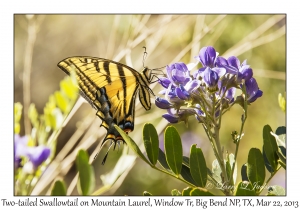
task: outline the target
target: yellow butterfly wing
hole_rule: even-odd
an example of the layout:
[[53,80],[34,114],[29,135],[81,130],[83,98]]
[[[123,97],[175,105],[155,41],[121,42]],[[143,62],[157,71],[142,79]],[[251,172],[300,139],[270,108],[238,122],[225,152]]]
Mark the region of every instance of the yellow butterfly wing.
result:
[[125,142],[113,125],[116,124],[126,132],[130,132],[134,130],[134,123],[135,101],[137,93],[139,91],[139,98],[141,103],[146,110],[151,109],[150,97],[150,93],[153,94],[152,90],[149,88],[150,80],[149,75],[148,77],[149,69],[145,68],[142,74],[132,68],[120,63],[106,59],[93,57],[73,57],[67,58],[58,63],[58,67],[69,75],[71,71],[75,71],[81,95],[97,110],[96,115],[100,117],[102,121],[101,125],[107,129],[107,134],[102,143],[103,144],[110,139],[114,141],[115,145],[119,141]]

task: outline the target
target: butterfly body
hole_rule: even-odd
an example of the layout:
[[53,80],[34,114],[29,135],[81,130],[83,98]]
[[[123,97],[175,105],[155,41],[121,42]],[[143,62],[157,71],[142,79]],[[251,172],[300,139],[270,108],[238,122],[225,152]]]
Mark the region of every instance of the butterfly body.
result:
[[96,114],[102,121],[101,127],[102,126],[107,129],[107,134],[102,143],[103,144],[108,140],[113,140],[115,144],[119,141],[124,142],[123,138],[114,127],[114,124],[118,125],[122,130],[128,133],[134,130],[134,124],[135,102],[137,94],[139,94],[139,99],[143,107],[147,110],[151,109],[150,94],[154,95],[149,86],[151,82],[150,74],[150,70],[146,67],[141,74],[129,66],[110,60],[101,58],[82,56],[81,56],[67,58],[58,63],[58,67],[70,76],[70,71],[75,71],[81,95],[97,110]]

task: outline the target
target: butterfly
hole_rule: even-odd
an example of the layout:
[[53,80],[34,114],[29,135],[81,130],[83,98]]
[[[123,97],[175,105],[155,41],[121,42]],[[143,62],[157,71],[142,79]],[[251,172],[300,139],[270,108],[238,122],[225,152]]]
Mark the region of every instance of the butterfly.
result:
[[[150,94],[154,96],[153,92],[149,86],[153,78],[152,70],[145,67],[141,73],[126,65],[108,59],[84,56],[68,57],[58,63],[58,67],[70,76],[71,71],[75,71],[80,93],[91,105],[91,106],[97,110],[96,114],[102,121],[101,125],[107,130],[107,134],[103,140],[101,146],[107,141],[111,139],[111,147],[114,142],[114,150],[117,143],[125,142],[123,138],[115,128],[114,125],[118,126],[128,134],[130,132],[134,130],[134,120],[136,96],[139,95],[139,99],[145,110],[150,110],[151,106],[150,98]],[[102,163],[103,165],[105,163],[108,153],[107,151]]]

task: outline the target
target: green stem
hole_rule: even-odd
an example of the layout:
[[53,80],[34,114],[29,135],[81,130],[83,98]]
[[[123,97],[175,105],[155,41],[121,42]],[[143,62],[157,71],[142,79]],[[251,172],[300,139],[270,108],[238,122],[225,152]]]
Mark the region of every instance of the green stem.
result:
[[[224,163],[224,159],[223,154],[221,147],[219,136],[219,134],[220,126],[217,124],[215,124],[214,129],[214,134],[213,138],[214,138],[217,149],[217,154],[215,154],[219,163],[220,169],[221,167],[222,174],[224,178],[224,182],[227,183],[229,182],[226,170]],[[216,122],[215,119],[215,111],[216,97],[214,94],[213,99],[213,104],[212,117],[214,118],[214,122]],[[224,190],[224,191],[226,195],[230,195],[230,192],[228,190]]]
[[212,133],[211,135],[210,129],[206,128],[203,124],[203,127],[207,135],[212,146],[212,148],[214,152],[215,157],[217,158],[218,162],[220,162],[220,158],[219,158],[215,143],[212,138]]
[[[156,166],[151,165],[151,167],[157,170],[173,177],[189,185],[193,187],[198,187],[196,186],[191,183],[190,183],[187,181],[174,174],[170,173],[169,172],[156,167]],[[201,189],[205,190],[204,188]]]
[[[244,103],[244,112],[245,116],[243,120],[242,121],[241,127],[238,139],[236,144],[236,148],[234,158],[234,160],[231,172],[230,179],[228,180],[231,180],[233,176],[234,171],[237,158],[238,151],[240,142],[242,136],[243,130],[247,117],[247,106],[248,106],[246,97],[245,96]],[[245,87],[244,85],[242,89],[244,93],[245,91],[246,93]]]

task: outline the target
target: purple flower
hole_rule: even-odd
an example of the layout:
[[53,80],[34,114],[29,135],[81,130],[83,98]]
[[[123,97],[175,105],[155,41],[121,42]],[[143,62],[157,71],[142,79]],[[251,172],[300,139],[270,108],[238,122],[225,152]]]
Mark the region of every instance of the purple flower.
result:
[[233,87],[229,89],[228,89],[226,93],[225,92],[225,97],[231,104],[234,100],[235,92],[236,92],[236,88],[234,87]]
[[25,136],[21,137],[20,136],[16,134],[15,137],[14,151],[15,161],[15,166],[17,167],[21,167],[20,162],[21,164],[21,157],[27,157],[31,163],[35,166],[33,167],[37,167],[49,157],[51,151],[50,148],[40,145],[36,147],[32,147],[28,146],[28,137]]
[[195,117],[198,121],[199,123],[203,123],[203,119],[205,116],[204,112],[201,110],[201,106],[198,104],[195,105],[196,108],[194,108],[195,113]]
[[[204,75],[208,73],[211,74],[212,74],[211,70],[217,74],[218,78],[218,79],[222,77],[226,74],[226,69],[222,67],[216,67],[212,68],[208,67],[202,67],[204,68],[200,68],[197,72],[195,72],[193,76],[194,76],[194,78],[198,80],[201,76],[201,78],[206,77],[207,80],[208,75]],[[207,84],[207,81],[205,79],[204,80]],[[214,83],[213,87],[215,85]],[[208,85],[210,86],[209,83]]]
[[165,99],[158,97],[156,97],[155,102],[156,106],[162,109],[168,109],[172,107],[172,104],[168,101]]
[[[168,78],[175,86],[180,84],[185,85],[190,79],[189,72],[187,67],[186,64],[182,63],[183,62],[179,62],[166,67],[167,73]],[[164,83],[168,83],[165,79]]]
[[246,90],[247,94],[247,101],[250,103],[254,102],[255,100],[263,95],[263,92],[260,90],[259,89],[258,85],[255,79],[254,78],[250,78],[250,79],[245,81]]
[[192,80],[188,82],[184,87],[185,88],[187,92],[192,92],[196,90],[200,87],[201,83],[199,80]]
[[190,94],[185,90],[184,86],[180,85],[180,86],[175,88],[175,92],[178,98],[182,100],[187,100],[189,98]]
[[179,119],[178,121],[178,116],[176,116],[172,114],[166,113],[167,114],[163,114],[162,117],[166,119],[169,123],[178,123]]
[[229,88],[227,87],[231,85],[230,82],[231,82],[230,80],[225,78],[226,79],[220,80],[219,79],[218,86],[218,87],[220,91],[220,96],[221,98],[224,94],[225,99],[231,103],[234,101],[235,91],[236,93],[236,88],[234,87]]
[[210,123],[211,119],[216,118],[227,111],[224,111],[237,102],[237,99],[244,98],[240,96],[235,97],[236,89],[240,89],[245,83],[248,102],[253,103],[257,98],[262,96],[262,92],[259,88],[253,76],[253,72],[249,65],[248,66],[245,60],[241,65],[238,57],[232,56],[227,59],[218,56],[218,54],[213,47],[209,46],[207,47],[203,47],[195,58],[202,63],[203,67],[194,72],[192,78],[190,75],[190,70],[196,65],[180,63],[175,63],[166,67],[167,77],[161,78],[160,77],[159,82],[165,89],[158,93],[162,94],[166,97],[162,98],[157,97],[155,101],[156,106],[162,109],[167,109],[168,113],[163,114],[164,118],[171,123],[177,123],[181,121],[186,122],[189,116],[194,115],[199,123]]
[[238,58],[234,56],[230,56],[226,61],[226,59],[222,57],[218,57],[216,61],[216,65],[219,67],[224,67],[229,74],[237,75],[238,76],[237,79],[238,82],[241,82],[242,79],[247,80],[253,77],[253,72],[249,65],[247,65],[246,59],[241,65]]
[[164,88],[168,88],[171,83],[171,80],[167,79],[169,78],[162,77],[164,78],[160,78],[158,81],[158,83],[162,85]]
[[190,76],[190,73],[185,63],[179,62],[166,67],[167,74],[167,78],[160,78],[158,82],[165,88],[163,91],[160,91],[160,94],[164,94],[166,99],[157,98],[155,102],[158,107],[164,109],[168,109],[172,107],[176,108],[181,106],[184,104],[184,100],[186,100],[190,99],[190,92],[200,86],[200,81],[193,81]]
[[21,137],[17,134],[15,134],[14,145],[14,157],[15,167],[17,168],[21,167],[21,156],[26,156],[27,152],[27,148],[28,138],[25,136]]
[[217,54],[214,48],[210,46],[206,47],[204,47],[200,50],[199,55],[195,57],[197,60],[201,62],[204,67],[208,67],[212,68],[215,67],[215,59],[216,61]]
[[208,67],[207,67],[204,72],[204,76],[203,78],[205,82],[209,87],[213,87],[217,85],[219,78],[218,74],[214,71]]
[[174,109],[168,109],[168,113],[164,114],[163,117],[168,121],[171,123],[176,123],[182,121],[187,122],[188,117],[192,115],[195,115],[196,113],[194,109],[186,109],[178,110],[178,111]]
[[43,163],[50,155],[51,150],[50,149],[50,148],[40,145],[41,146],[33,147],[28,148],[28,154],[29,159],[33,164],[36,168],[37,167]]

